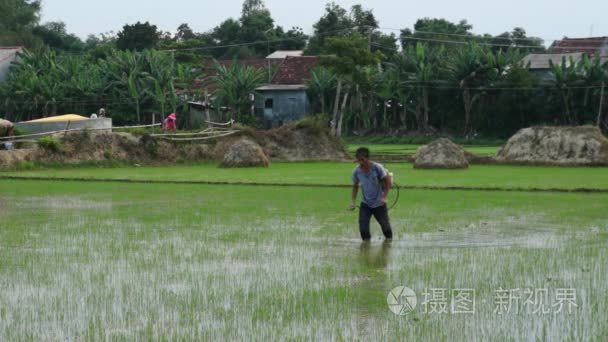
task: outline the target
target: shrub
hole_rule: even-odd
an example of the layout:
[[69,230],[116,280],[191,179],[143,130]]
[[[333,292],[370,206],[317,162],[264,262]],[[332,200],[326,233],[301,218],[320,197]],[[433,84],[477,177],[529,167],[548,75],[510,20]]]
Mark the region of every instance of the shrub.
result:
[[15,165],[14,169],[18,171],[28,171],[37,169],[37,168],[36,164],[32,161],[20,161]]
[[55,138],[54,138],[50,136],[45,136],[47,137],[43,137],[38,140],[38,145],[42,148],[48,151],[57,153],[62,151],[63,150],[63,146],[61,142]]
[[313,131],[318,133],[329,130],[329,123],[330,119],[328,115],[324,114],[319,114],[315,115],[309,116],[299,121],[295,124],[296,128],[303,129],[309,129]]

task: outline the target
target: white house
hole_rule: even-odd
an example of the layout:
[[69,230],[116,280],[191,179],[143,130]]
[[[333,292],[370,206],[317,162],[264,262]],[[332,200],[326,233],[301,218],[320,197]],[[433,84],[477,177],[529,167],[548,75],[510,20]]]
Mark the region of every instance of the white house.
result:
[[4,47],[0,46],[0,82],[4,81],[8,75],[11,64],[13,62],[16,60],[18,52],[22,51],[24,47]]

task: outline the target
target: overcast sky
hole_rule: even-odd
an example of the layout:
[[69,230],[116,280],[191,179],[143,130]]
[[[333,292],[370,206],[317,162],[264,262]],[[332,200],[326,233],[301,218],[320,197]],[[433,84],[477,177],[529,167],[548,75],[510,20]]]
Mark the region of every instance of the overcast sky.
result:
[[[608,0],[516,0],[504,1],[480,0],[431,0],[409,1],[363,0],[359,1],[334,1],[347,9],[357,2],[372,10],[382,27],[399,29],[412,26],[418,18],[427,17],[444,18],[454,22],[465,19],[472,25],[475,33],[498,34],[519,26],[525,28],[529,35],[538,36],[547,42],[564,37],[608,36]],[[240,16],[242,0],[105,0],[101,1],[81,0],[43,0],[43,21],[64,21],[68,31],[84,38],[88,35],[120,30],[123,24],[148,21],[164,31],[174,32],[181,23],[188,23],[195,32],[208,31],[227,18]],[[312,33],[312,25],[324,14],[325,0],[266,0],[265,2],[277,24],[287,29],[296,26],[302,27],[306,33]]]

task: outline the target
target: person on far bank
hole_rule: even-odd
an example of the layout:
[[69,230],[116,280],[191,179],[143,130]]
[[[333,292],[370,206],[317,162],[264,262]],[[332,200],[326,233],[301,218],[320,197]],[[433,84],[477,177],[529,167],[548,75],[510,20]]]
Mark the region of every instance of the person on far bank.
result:
[[364,241],[371,241],[370,224],[372,214],[376,220],[380,225],[386,240],[392,240],[393,235],[388,213],[387,200],[391,185],[390,177],[382,165],[370,160],[370,152],[368,148],[363,147],[356,150],[356,157],[359,165],[353,170],[352,179],[353,184],[350,211],[356,208],[356,200],[360,186],[362,190],[362,200],[359,211],[359,225],[361,237]]
[[176,114],[174,113],[172,113],[168,115],[168,117],[164,120],[163,125],[163,130],[171,132],[176,132],[177,128],[176,127]]

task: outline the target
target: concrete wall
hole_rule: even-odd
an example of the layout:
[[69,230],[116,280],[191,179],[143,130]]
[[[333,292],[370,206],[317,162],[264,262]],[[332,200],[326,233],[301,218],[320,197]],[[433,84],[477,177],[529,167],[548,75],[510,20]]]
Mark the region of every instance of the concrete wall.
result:
[[0,49],[0,82],[4,81],[8,75],[10,69],[11,63],[15,61],[17,52],[21,49]]
[[[308,98],[305,90],[264,90],[258,92],[262,95],[256,97],[256,111],[258,115],[262,116],[267,126],[276,127],[284,123],[301,120],[309,113],[310,107]],[[273,99],[273,108],[267,108],[265,106],[267,99]]]
[[[56,131],[65,130],[68,122],[22,122],[18,123],[15,123],[15,126],[28,134],[32,134]],[[86,128],[93,129],[106,129],[111,130],[112,126],[112,118],[100,118],[98,119],[91,119],[79,121],[72,121],[69,126],[69,129],[82,129]]]

